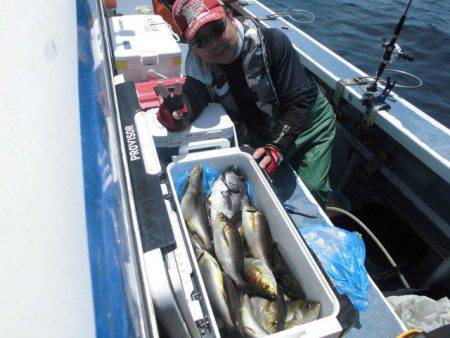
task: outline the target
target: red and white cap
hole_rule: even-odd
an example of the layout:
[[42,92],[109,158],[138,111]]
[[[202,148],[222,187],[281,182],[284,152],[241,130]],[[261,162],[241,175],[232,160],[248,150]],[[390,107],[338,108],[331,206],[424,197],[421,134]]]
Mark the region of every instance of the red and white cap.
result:
[[174,4],[172,10],[173,17],[184,36],[187,40],[192,40],[199,28],[207,23],[221,19],[225,17],[225,12],[218,0],[177,0]]

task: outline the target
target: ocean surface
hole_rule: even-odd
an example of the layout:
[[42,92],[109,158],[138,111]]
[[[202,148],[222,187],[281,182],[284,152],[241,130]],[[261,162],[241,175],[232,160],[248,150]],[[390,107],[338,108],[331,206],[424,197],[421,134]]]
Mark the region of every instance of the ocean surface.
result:
[[[260,0],[276,12],[280,13],[290,9],[302,9],[312,12],[316,17],[315,21],[309,24],[301,24],[293,23],[317,40],[365,72],[371,75],[376,73],[382,55],[384,51],[381,45],[384,38],[390,39],[395,28],[407,4],[408,0],[382,0],[372,1],[350,0],[335,0],[331,1],[315,0]],[[412,5],[397,43],[407,52],[415,55],[415,61],[411,62],[401,60],[388,67],[410,72],[423,80],[423,86],[418,89],[407,89],[397,88],[393,90],[450,129],[450,0],[415,0]],[[308,17],[304,15],[293,14],[294,18],[305,21]],[[408,82],[402,77],[404,84],[413,84]]]

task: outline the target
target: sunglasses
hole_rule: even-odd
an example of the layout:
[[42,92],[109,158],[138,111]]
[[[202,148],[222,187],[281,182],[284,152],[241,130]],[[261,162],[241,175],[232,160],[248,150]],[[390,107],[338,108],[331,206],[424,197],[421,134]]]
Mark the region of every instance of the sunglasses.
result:
[[200,49],[206,47],[210,42],[222,37],[225,31],[226,25],[225,21],[222,19],[213,22],[207,25],[197,33],[191,42],[193,46]]

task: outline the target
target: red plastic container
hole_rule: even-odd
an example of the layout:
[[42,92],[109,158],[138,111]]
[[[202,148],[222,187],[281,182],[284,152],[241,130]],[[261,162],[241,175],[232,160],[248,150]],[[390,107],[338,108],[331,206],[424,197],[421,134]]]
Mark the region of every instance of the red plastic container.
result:
[[162,102],[162,98],[156,93],[155,89],[161,81],[168,88],[170,92],[173,88],[174,85],[177,81],[183,85],[185,81],[185,77],[178,77],[176,78],[172,78],[164,81],[162,80],[152,80],[135,84],[136,89],[141,109],[143,110],[147,110],[151,108],[155,108],[159,107]]

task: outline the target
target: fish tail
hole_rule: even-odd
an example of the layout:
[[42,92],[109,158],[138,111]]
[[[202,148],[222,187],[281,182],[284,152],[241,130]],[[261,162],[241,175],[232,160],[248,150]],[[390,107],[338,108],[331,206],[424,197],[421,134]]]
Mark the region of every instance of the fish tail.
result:
[[248,297],[247,293],[242,289],[238,288],[237,287],[237,291],[239,302],[239,303],[241,306],[242,307],[246,302],[246,297]]

